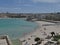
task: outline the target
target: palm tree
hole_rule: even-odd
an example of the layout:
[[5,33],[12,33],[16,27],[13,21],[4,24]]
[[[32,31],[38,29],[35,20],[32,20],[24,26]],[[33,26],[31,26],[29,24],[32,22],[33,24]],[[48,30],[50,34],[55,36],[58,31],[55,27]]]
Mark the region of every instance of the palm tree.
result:
[[52,37],[55,36],[55,32],[51,32]]

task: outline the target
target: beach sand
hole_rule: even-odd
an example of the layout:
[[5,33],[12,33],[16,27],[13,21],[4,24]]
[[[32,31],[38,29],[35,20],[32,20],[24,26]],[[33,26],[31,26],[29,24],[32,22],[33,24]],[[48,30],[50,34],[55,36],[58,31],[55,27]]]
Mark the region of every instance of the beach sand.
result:
[[[54,23],[41,21],[37,21],[35,22],[39,24],[39,27],[34,31],[29,34],[25,35],[24,37],[20,38],[20,41],[27,40],[24,42],[22,42],[22,45],[24,45],[27,41],[29,44],[30,45],[31,45],[35,43],[37,43],[33,40],[37,37],[38,37],[44,40],[45,40],[45,39],[48,35],[52,35],[50,34],[51,32],[60,33],[60,25],[58,25]],[[44,26],[42,25],[46,25],[49,24],[48,26]],[[43,44],[42,43],[42,45],[43,45]]]

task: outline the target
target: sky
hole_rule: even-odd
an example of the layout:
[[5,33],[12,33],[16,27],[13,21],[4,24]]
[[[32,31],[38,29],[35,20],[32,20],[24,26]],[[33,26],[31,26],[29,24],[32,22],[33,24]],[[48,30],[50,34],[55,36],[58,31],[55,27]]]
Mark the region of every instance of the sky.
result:
[[60,0],[0,0],[0,12],[4,12],[17,13],[45,13],[56,12],[60,12]]

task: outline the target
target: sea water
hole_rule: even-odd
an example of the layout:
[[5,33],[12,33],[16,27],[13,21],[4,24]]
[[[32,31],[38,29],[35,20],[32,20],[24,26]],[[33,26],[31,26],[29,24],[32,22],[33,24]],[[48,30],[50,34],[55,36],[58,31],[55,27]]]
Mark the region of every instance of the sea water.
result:
[[3,18],[1,19],[0,20],[0,35],[9,35],[10,38],[17,38],[22,36],[26,34],[27,33],[31,32],[32,31],[38,26],[37,23],[28,21],[24,20],[26,19],[16,18]]

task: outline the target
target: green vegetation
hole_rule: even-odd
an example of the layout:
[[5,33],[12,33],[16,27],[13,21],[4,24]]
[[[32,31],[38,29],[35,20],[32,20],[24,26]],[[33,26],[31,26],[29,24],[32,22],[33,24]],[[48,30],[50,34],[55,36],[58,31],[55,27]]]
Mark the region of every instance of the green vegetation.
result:
[[60,35],[57,35],[53,37],[53,41],[58,41],[60,39]]
[[37,37],[34,39],[36,42],[40,41],[40,39],[41,38]]
[[17,39],[13,40],[12,39],[12,44],[15,45],[22,45],[22,43]]

